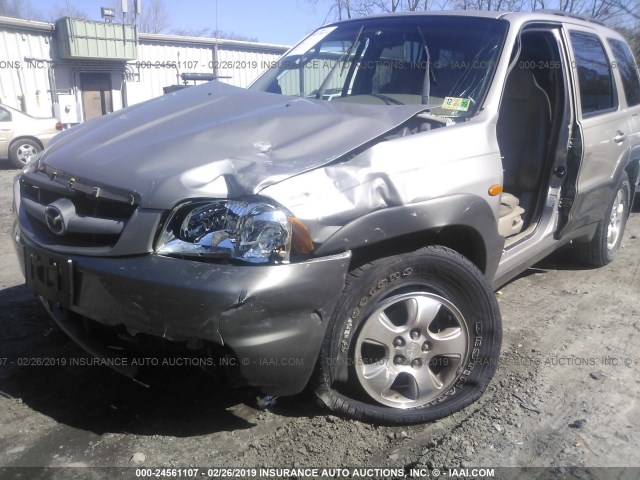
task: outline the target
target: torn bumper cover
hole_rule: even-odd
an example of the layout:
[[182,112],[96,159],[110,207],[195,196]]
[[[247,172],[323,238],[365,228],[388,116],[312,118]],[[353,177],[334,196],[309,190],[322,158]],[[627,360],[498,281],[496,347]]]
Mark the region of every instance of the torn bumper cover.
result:
[[[70,311],[107,326],[124,325],[130,333],[142,333],[177,341],[196,339],[208,341],[230,348],[237,357],[240,373],[247,384],[259,387],[269,394],[285,395],[296,394],[304,388],[312,374],[336,299],[343,289],[350,253],[325,257],[301,263],[272,266],[221,265],[164,257],[154,254],[124,258],[104,258],[56,254],[33,245],[25,245],[24,237],[15,242],[29,289],[43,298],[50,314],[63,330],[92,354],[101,355],[90,339],[76,338],[82,334],[65,323],[63,311]],[[62,309],[49,308],[55,304],[61,305]]]

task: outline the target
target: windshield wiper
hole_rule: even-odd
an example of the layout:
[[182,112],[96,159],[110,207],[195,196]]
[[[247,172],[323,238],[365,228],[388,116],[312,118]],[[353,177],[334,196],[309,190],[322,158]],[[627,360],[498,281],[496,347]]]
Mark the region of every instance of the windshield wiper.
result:
[[353,49],[359,40],[364,27],[362,24],[355,38],[346,51],[336,63],[322,83],[316,95],[316,99],[322,99],[325,92],[334,74],[336,69],[340,63],[344,63],[341,70],[341,76],[346,66],[346,59],[348,59]]
[[[418,26],[418,31],[422,39],[422,44],[425,51],[426,57],[426,70],[422,88],[421,103],[425,105],[428,105],[430,94],[431,57],[429,49],[424,35],[420,26]],[[434,80],[435,82],[435,75]]]

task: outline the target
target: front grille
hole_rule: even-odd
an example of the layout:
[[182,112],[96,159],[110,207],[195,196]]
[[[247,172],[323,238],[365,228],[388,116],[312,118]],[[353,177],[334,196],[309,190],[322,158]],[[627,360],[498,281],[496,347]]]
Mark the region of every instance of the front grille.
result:
[[[29,219],[34,233],[41,242],[50,245],[88,247],[113,247],[120,237],[121,231],[138,207],[134,204],[98,196],[101,189],[94,189],[94,194],[75,188],[68,188],[40,173],[22,175],[20,182],[20,186],[23,209]],[[62,234],[55,235],[47,224],[45,213],[47,206],[54,205],[62,199],[67,199],[74,205],[71,209],[74,213],[73,224]],[[118,227],[111,228],[120,231],[105,231],[104,224]]]
[[27,214],[32,221],[31,224],[35,235],[42,241],[49,245],[56,245],[68,247],[113,247],[119,239],[119,235],[92,234],[78,233],[67,233],[63,236],[59,236],[53,235],[45,224],[37,219],[32,215]]

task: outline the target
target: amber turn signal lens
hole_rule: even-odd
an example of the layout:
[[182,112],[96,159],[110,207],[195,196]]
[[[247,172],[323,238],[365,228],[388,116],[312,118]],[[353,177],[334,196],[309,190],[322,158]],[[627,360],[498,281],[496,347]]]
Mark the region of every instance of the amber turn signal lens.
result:
[[501,185],[496,184],[489,187],[488,192],[490,196],[496,196],[502,193],[503,191],[503,186]]
[[294,217],[289,217],[292,227],[292,248],[299,253],[310,253],[315,249],[309,232],[306,226],[298,219]]

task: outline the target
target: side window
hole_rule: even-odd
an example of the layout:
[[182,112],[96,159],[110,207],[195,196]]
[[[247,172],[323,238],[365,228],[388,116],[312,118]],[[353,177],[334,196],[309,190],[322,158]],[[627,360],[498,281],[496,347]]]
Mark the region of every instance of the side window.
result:
[[629,46],[623,41],[612,39],[607,39],[614,56],[616,66],[619,70],[628,106],[632,106],[640,104],[640,81],[636,64]]
[[0,121],[4,122],[11,121],[11,115],[8,111],[3,109],[4,108],[0,108]]
[[597,113],[613,109],[616,105],[616,101],[611,66],[600,40],[594,35],[576,32],[570,32],[571,41],[575,58],[574,68],[577,68],[582,112],[584,116],[591,116]]

